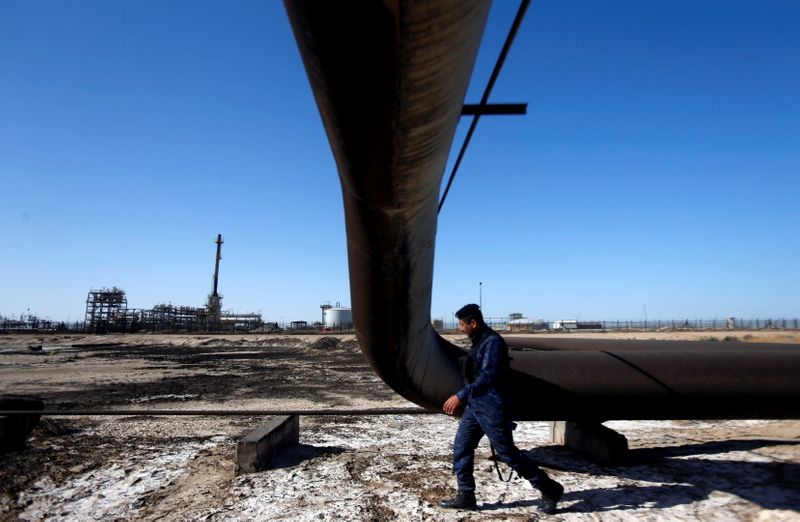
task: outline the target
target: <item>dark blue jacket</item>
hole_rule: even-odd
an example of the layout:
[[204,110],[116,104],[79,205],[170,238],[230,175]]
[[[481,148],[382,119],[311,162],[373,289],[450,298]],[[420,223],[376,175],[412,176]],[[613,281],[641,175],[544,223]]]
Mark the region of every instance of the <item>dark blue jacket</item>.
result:
[[466,366],[467,370],[465,377],[468,383],[456,394],[458,398],[474,411],[492,415],[499,414],[505,417],[510,413],[511,404],[510,381],[510,371],[507,344],[497,333],[486,325],[471,337],[472,347],[469,353]]

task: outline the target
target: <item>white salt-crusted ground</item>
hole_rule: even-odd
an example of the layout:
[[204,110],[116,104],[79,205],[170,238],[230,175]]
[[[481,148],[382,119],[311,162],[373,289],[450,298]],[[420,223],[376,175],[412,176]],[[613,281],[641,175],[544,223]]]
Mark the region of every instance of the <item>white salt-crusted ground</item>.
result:
[[[186,430],[194,428],[194,421],[160,418],[116,422],[111,419],[97,419],[93,427],[71,437],[101,437],[119,442],[109,458],[63,481],[44,476],[13,500],[22,510],[16,515],[23,520],[134,519],[157,520],[517,520],[542,519],[569,520],[800,520],[800,490],[798,486],[798,438],[759,437],[755,434],[797,429],[797,423],[766,421],[741,421],[717,423],[662,422],[621,422],[609,423],[629,437],[634,448],[632,464],[610,468],[599,467],[561,448],[550,445],[547,423],[521,423],[515,433],[519,446],[527,448],[566,489],[561,512],[551,517],[538,513],[538,494],[530,485],[515,477],[509,484],[498,480],[486,445],[480,447],[477,469],[480,509],[477,513],[444,511],[435,504],[453,490],[449,453],[457,422],[443,416],[388,416],[380,417],[310,417],[301,419],[301,445],[285,453],[275,469],[238,477],[233,477],[233,454],[236,437],[222,432],[233,431],[222,419],[217,430],[206,418],[192,437],[184,437]],[[137,443],[139,436],[147,437],[146,444]]]
[[[516,442],[567,488],[560,512],[552,517],[540,514],[538,492],[517,477],[508,483],[498,481],[485,443],[479,448],[477,466],[479,512],[448,512],[437,507],[438,501],[452,494],[455,484],[450,471],[450,452],[457,421],[443,415],[301,417],[301,446],[284,453],[274,469],[238,477],[233,475],[236,440],[266,420],[252,417],[65,417],[48,419],[35,431],[25,452],[0,456],[0,520],[536,520],[800,520],[800,421],[652,422],[611,422],[606,424],[628,436],[632,450],[629,464],[604,468],[549,442],[547,423],[518,423]],[[42,393],[58,407],[253,408],[365,407],[408,406],[369,374],[352,345],[328,343],[325,352],[303,346],[283,344],[280,349],[254,344],[184,351],[177,347],[144,349],[128,353],[123,346],[107,351],[62,348],[42,357],[9,348],[0,354],[0,381]]]

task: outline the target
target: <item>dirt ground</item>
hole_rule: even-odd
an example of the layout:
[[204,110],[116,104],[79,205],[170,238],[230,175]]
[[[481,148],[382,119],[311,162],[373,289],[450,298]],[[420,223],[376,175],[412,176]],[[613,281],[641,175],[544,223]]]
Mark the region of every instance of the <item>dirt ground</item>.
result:
[[[548,423],[520,422],[514,439],[567,489],[559,513],[549,517],[540,513],[538,492],[518,478],[499,482],[485,441],[478,450],[477,469],[479,512],[447,512],[437,507],[438,501],[452,494],[455,484],[450,471],[450,452],[457,421],[443,415],[335,416],[301,416],[300,446],[285,452],[273,469],[237,477],[233,474],[236,440],[265,422],[264,416],[120,416],[45,417],[32,434],[25,451],[0,456],[0,520],[538,520],[800,520],[800,421],[618,421],[605,424],[627,436],[632,450],[628,464],[603,467],[550,442]],[[226,409],[230,410],[412,407],[375,377],[366,364],[353,336],[39,335],[0,335],[0,393],[43,397],[49,409]],[[643,334],[647,338],[732,340],[729,332],[662,332]],[[799,342],[794,332],[755,332],[738,336],[739,342]]]

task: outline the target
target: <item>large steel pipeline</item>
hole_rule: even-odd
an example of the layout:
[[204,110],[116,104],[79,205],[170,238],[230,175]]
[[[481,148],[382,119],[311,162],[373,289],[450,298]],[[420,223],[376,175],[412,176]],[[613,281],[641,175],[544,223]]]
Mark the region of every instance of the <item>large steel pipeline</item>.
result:
[[[373,370],[397,393],[425,408],[436,409],[463,384],[459,361],[464,352],[439,336],[430,325],[430,311],[438,196],[442,177],[489,8],[487,0],[391,1],[334,2],[307,0],[286,0],[285,5],[338,168],[344,202],[353,320],[359,344]],[[779,418],[800,418],[800,349],[692,349],[692,342],[668,349],[613,349],[614,343],[596,342],[594,350],[556,351],[534,350],[512,351],[513,386],[515,390],[516,420]]]
[[577,334],[561,337],[557,337],[546,334],[508,334],[503,336],[510,349],[527,350],[560,351],[595,351],[610,350],[615,352],[644,350],[649,351],[684,351],[690,347],[691,351],[706,350],[717,352],[743,351],[752,353],[769,351],[800,352],[800,345],[784,343],[744,342],[726,342],[704,340],[686,341],[669,340],[615,339],[588,338],[572,337]]
[[291,23],[337,164],[344,199],[353,322],[362,351],[377,374],[398,393],[424,407],[437,408],[462,384],[457,362],[462,352],[436,334],[429,321],[439,187],[489,8],[488,0],[419,2],[407,1],[317,2],[311,1],[286,1]]

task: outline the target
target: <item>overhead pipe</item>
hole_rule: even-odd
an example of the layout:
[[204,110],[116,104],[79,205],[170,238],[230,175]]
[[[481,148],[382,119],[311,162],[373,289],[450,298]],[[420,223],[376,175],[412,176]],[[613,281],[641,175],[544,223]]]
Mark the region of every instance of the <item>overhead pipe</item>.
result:
[[[459,361],[464,352],[438,335],[431,326],[430,315],[438,198],[442,177],[488,13],[488,0],[444,0],[425,2],[397,0],[346,2],[286,0],[285,5],[338,168],[344,203],[353,321],[359,344],[372,369],[395,391],[420,406],[434,410],[464,384]],[[512,351],[512,378],[516,401],[515,419],[524,420],[576,420],[706,418],[800,418],[800,349],[694,350],[692,342],[668,349],[614,349],[619,344],[597,341],[594,350],[552,351],[533,349]]]

